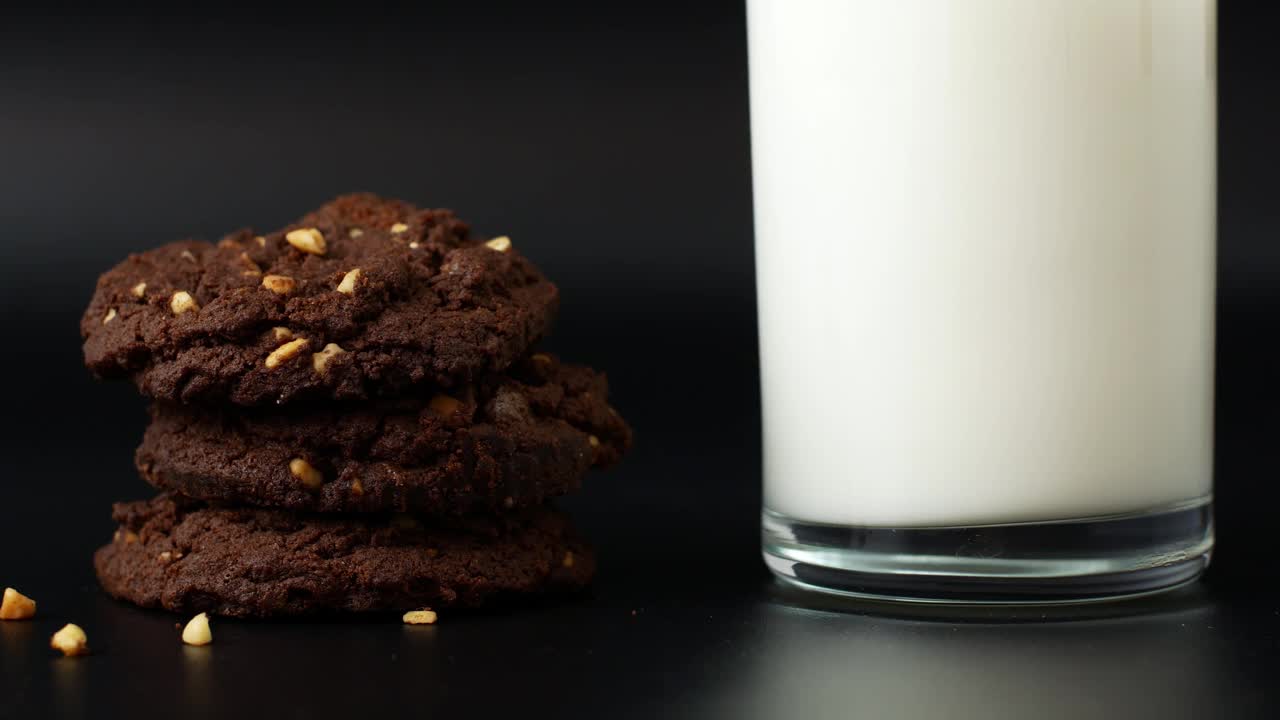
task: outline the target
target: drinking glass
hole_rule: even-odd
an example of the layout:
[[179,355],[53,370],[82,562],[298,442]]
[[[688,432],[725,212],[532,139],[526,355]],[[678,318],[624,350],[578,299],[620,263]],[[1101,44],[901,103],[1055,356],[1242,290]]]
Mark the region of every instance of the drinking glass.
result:
[[1213,541],[1211,501],[1215,236],[1215,2],[1199,0],[748,0],[750,83],[764,443],[763,551],[768,567],[785,582],[817,591],[919,602],[1038,603],[1093,601],[1160,591],[1195,579],[1207,565]]

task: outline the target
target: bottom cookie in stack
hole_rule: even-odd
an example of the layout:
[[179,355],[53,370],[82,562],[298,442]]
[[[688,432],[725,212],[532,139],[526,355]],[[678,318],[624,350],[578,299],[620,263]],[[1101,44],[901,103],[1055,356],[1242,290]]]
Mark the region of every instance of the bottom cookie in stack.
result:
[[423,519],[401,514],[363,515],[324,515],[213,505],[164,492],[153,500],[116,504],[113,517],[120,525],[112,542],[95,553],[95,570],[105,590],[115,597],[143,606],[188,614],[200,612],[236,617],[275,617],[334,612],[403,611],[417,607],[470,608],[525,596],[565,593],[584,588],[596,568],[593,553],[575,535],[563,514],[544,506],[495,515]]

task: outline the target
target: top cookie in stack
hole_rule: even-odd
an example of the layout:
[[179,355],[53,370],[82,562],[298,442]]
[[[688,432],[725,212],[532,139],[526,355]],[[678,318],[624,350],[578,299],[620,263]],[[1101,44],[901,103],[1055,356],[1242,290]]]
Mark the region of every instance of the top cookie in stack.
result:
[[130,257],[102,276],[81,324],[87,367],[101,378],[130,376],[144,395],[161,401],[224,402],[245,406],[293,403],[306,398],[346,400],[395,395],[428,383],[447,388],[470,382],[488,372],[501,372],[526,353],[547,332],[558,304],[558,290],[504,237],[478,239],[448,210],[420,210],[406,203],[360,194],[336,199],[277,232],[259,235],[245,229],[214,243],[181,241]]
[[[482,553],[527,545],[526,531],[555,514],[541,504],[578,487],[588,468],[614,463],[630,447],[630,429],[608,403],[604,375],[533,350],[552,324],[559,292],[505,237],[479,238],[448,210],[427,210],[370,195],[348,195],[334,200],[277,232],[260,235],[245,229],[216,242],[182,241],[132,256],[103,275],[81,323],[86,364],[99,378],[129,377],[153,403],[151,423],[136,456],[139,473],[165,494],[150,503],[117,506],[122,530],[97,556],[98,575],[111,593],[148,606],[262,616],[329,610],[387,610],[416,602],[474,605],[493,594],[579,587],[590,577],[593,559],[565,526],[540,541],[540,552],[521,556],[519,575],[492,577],[462,572]],[[346,568],[306,539],[266,576],[255,558],[292,545],[294,533],[333,535],[333,544],[370,558],[370,567],[388,571],[359,586],[359,603],[336,581],[307,589],[300,603],[292,571],[316,580],[316,567]],[[215,553],[206,518],[224,518],[238,535],[236,553]],[[446,558],[432,544],[443,538],[470,554]],[[382,551],[391,527],[406,551]],[[274,515],[235,514],[250,505]],[[411,558],[404,567],[387,565],[392,556]],[[410,538],[405,527],[424,529]]]

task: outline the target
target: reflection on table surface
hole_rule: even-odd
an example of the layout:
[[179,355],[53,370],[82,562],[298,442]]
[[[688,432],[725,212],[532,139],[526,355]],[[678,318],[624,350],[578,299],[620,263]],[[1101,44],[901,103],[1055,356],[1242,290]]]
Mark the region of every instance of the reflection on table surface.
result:
[[[1166,596],[1128,603],[1052,609],[950,608],[860,603],[808,597],[778,587],[752,609],[751,653],[727,668],[726,685],[710,701],[710,708],[737,717],[826,717],[838,709],[849,717],[893,718],[1032,718],[1128,717],[1197,718],[1223,717],[1225,693],[1232,694],[1233,717],[1262,716],[1267,679],[1229,638],[1250,629],[1232,626],[1232,618],[1213,604],[1199,586]],[[1274,645],[1277,622],[1267,630]]]

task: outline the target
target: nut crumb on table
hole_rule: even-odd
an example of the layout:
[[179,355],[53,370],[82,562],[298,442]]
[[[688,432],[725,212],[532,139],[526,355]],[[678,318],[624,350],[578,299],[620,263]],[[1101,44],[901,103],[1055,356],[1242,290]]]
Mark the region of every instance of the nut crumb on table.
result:
[[2,602],[0,602],[0,620],[21,620],[28,619],[34,616],[36,612],[36,602],[13,588],[5,588]]
[[202,646],[210,644],[213,640],[208,617],[206,613],[202,612],[193,617],[187,624],[183,630],[182,635],[182,639],[185,644],[195,646]]
[[50,642],[50,647],[62,652],[65,657],[79,656],[88,654],[87,634],[77,625],[69,623],[52,636]]
[[403,623],[412,625],[421,624],[435,624],[438,618],[437,614],[433,611],[429,609],[423,609],[406,612],[403,616]]

